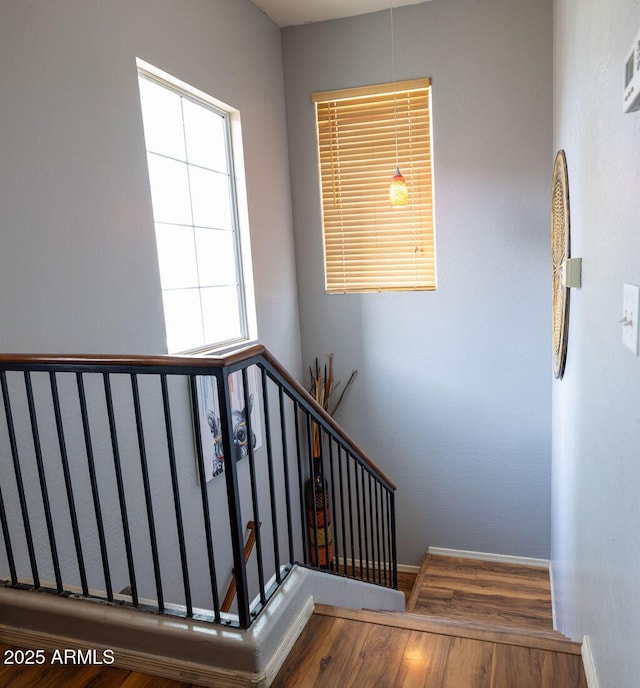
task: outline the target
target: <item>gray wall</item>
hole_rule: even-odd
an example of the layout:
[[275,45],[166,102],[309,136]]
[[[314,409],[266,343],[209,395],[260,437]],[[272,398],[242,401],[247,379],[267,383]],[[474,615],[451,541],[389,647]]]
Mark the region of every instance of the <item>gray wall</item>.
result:
[[248,0],[141,0],[28,2],[5,0],[0,4],[0,203],[0,351],[161,353],[165,351],[162,307],[135,61],[139,57],[240,110],[242,120],[259,336],[287,366],[299,367],[299,344],[279,29]]
[[552,121],[552,0],[531,3],[525,0],[435,0],[395,11],[396,79],[431,76],[433,85],[436,228],[439,290],[435,293],[404,293],[327,296],[324,289],[314,110],[309,98],[310,92],[391,81],[389,12],[284,29],[283,45],[303,361],[333,351],[344,380],[353,366],[360,372],[338,419],[398,486],[399,562],[416,564],[428,545],[544,557],[549,557],[550,471],[550,365],[548,207]]
[[[136,0],[57,0],[53,2],[4,1],[0,3],[0,327],[0,351],[86,353],[166,353],[160,288],[136,69],[136,56],[237,108],[241,113],[259,338],[294,373],[301,368],[288,166],[280,30],[248,0]],[[166,451],[157,394],[146,419],[147,449],[155,492],[159,538],[169,572],[165,580],[167,597],[180,602],[179,559],[171,548],[176,544]],[[147,531],[129,387],[118,410],[120,441],[136,551],[148,559]],[[79,515],[86,541],[90,586],[102,586],[86,463],[72,384],[67,403],[74,404],[75,420],[67,430]],[[180,481],[187,531],[195,533],[201,527],[186,383],[176,391],[174,408]],[[113,480],[113,462],[103,420],[92,426],[108,538],[114,547],[112,566],[116,591],[127,583]],[[47,474],[55,500],[54,517],[60,529],[58,545],[70,582],[74,582],[74,556],[46,384],[42,381],[41,433],[47,444]],[[231,568],[229,551],[223,547],[227,520],[223,477],[209,485],[210,506],[217,535],[220,586],[226,586]],[[25,411],[19,392],[14,399],[25,482],[33,504],[38,504],[37,474]],[[21,529],[5,429],[0,435],[0,465],[11,522]],[[189,550],[195,571],[206,571],[201,540]],[[153,596],[151,568],[139,572],[143,595]],[[39,527],[35,535],[40,556],[47,558],[46,529]],[[206,604],[206,578],[199,576],[194,604]],[[91,404],[105,404],[100,387],[88,389]],[[15,544],[18,561],[25,562],[25,544],[20,540]],[[247,460],[237,465],[243,484],[247,485]],[[242,516],[251,519],[246,490]],[[258,480],[265,485],[265,465],[261,459]],[[269,529],[264,529],[265,551],[270,550]],[[42,565],[42,576],[51,579],[51,566]],[[31,516],[42,526],[41,506]]]
[[632,688],[638,685],[640,661],[637,644],[640,633],[640,598],[637,591],[640,572],[640,505],[637,490],[640,480],[640,361],[621,344],[622,283],[640,284],[640,235],[637,228],[640,215],[640,113],[622,114],[623,67],[640,24],[640,8],[636,0],[556,0],[554,7],[554,147],[565,149],[568,163],[574,256],[584,257],[583,289],[572,291],[568,356],[565,378],[553,386],[553,464],[552,559],[559,629],[577,639],[590,634],[600,687]]

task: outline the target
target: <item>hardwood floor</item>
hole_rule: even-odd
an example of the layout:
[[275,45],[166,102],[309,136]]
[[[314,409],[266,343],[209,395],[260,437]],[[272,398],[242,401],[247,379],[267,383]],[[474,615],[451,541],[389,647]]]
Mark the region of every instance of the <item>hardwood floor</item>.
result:
[[428,554],[425,558],[407,606],[407,611],[446,617],[510,626],[552,630],[553,625],[549,576],[547,569],[432,555]]
[[349,687],[414,688],[587,688],[580,658],[572,644],[566,643],[568,652],[564,652],[427,632],[366,621],[329,616],[320,611],[314,614],[273,684],[274,688],[314,687],[319,688]]
[[[552,629],[549,582],[547,570],[427,555],[418,574],[399,574],[399,586],[408,598],[408,613],[379,612],[367,610],[351,610],[319,605],[272,684],[276,688],[483,688],[587,688],[578,643],[573,643]],[[52,666],[49,661],[41,667],[6,666],[0,663],[0,686],[10,688],[189,688],[188,684],[108,666]],[[4,657],[6,646],[0,645]]]
[[273,687],[288,688],[378,687],[383,688],[587,688],[578,644],[553,631],[548,570],[427,555],[409,597],[407,614],[347,610],[317,605],[314,614],[273,683]]
[[111,666],[97,665],[78,666],[51,664],[51,654],[47,652],[45,664],[38,666],[26,666],[18,664],[6,664],[8,646],[0,644],[0,686],[6,688],[190,688],[191,684],[123,669]]
[[417,577],[417,573],[398,572],[398,590],[404,593],[406,602],[408,605],[409,600],[415,584]]

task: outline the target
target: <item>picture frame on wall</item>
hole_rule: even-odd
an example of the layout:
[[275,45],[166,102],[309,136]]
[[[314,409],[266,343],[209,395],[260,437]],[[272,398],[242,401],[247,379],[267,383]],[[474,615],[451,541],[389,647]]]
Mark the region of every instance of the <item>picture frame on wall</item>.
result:
[[[247,368],[248,404],[245,402],[241,370],[229,375],[229,389],[231,401],[233,432],[232,443],[236,462],[248,456],[250,441],[254,451],[258,450],[262,445],[262,427],[259,398],[260,379],[258,366]],[[197,376],[199,426],[205,467],[206,482],[223,475],[225,464],[220,416],[220,403],[215,376]],[[251,430],[250,434],[246,416],[247,406],[249,411]]]

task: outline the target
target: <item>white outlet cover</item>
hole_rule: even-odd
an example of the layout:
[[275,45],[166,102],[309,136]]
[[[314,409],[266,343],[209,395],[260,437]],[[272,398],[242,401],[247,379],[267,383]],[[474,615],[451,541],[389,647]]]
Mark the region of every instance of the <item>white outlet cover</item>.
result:
[[640,308],[640,286],[631,284],[624,284],[623,298],[622,340],[624,345],[636,355],[638,355],[638,338],[639,328],[638,323]]

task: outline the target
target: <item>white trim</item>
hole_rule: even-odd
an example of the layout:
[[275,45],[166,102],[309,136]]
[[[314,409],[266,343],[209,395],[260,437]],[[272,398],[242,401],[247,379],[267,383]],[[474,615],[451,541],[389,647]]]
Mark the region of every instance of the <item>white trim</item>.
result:
[[554,586],[553,563],[554,562],[550,561],[549,566],[550,593],[551,597],[552,617],[552,625],[554,630],[558,630],[557,620],[556,605],[555,590]]
[[472,559],[525,566],[539,567],[548,569],[550,565],[550,560],[544,559],[480,552],[433,547],[429,547],[426,553],[441,556],[446,556],[459,558]]
[[590,636],[588,635],[583,636],[582,651],[581,651],[584,669],[588,688],[598,688],[598,683],[595,665],[591,647]]
[[403,564],[398,564],[397,569],[398,573],[418,574],[420,571],[420,566]]
[[215,98],[202,90],[198,89],[151,64],[141,59],[136,57],[136,61],[137,71],[145,77],[160,83],[176,92],[184,92],[192,98],[203,102],[226,113],[238,112],[238,110]]
[[[421,566],[404,564],[398,564],[397,569],[398,573],[403,573],[418,574]],[[363,561],[363,566],[369,566],[370,569],[379,568],[384,569],[384,564],[381,562],[368,561]],[[359,569],[360,565],[359,559],[354,562],[351,558],[347,558],[347,569],[355,564]],[[354,580],[360,580],[359,578]]]

